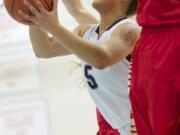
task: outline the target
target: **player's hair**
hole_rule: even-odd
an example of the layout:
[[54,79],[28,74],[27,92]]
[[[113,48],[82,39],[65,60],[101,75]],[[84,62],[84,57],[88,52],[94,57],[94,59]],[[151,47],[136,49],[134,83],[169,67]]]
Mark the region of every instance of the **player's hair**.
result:
[[[74,72],[80,68],[81,68],[81,63],[77,61],[71,61],[71,64],[73,64],[73,68],[70,70],[69,75],[73,75]],[[78,77],[76,81],[79,82],[79,86],[78,84],[79,88],[83,89],[86,88],[86,84],[84,80],[83,76],[81,77],[80,75],[79,79]]]
[[137,8],[137,0],[130,0],[130,4],[128,8],[126,13],[128,17],[129,16],[136,14]]

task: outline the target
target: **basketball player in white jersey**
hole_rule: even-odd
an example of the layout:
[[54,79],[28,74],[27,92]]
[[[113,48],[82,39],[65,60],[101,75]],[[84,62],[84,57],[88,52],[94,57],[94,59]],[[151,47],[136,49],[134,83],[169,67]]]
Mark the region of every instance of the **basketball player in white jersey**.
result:
[[133,7],[134,0],[93,0],[93,7],[100,13],[101,19],[99,25],[81,25],[76,28],[73,33],[69,31],[61,25],[56,14],[57,12],[57,2],[58,1],[54,0],[54,10],[51,12],[47,12],[43,7],[39,0],[34,0],[36,3],[36,8],[26,1],[24,3],[33,15],[29,16],[21,11],[18,12],[26,19],[32,22],[30,25],[38,28],[49,33],[53,36],[50,40],[46,33],[38,30],[34,28],[30,30],[31,40],[34,50],[37,56],[41,58],[49,58],[53,57],[66,55],[70,54],[74,54],[79,57],[82,61],[82,71],[86,80],[89,92],[97,107],[103,115],[113,128],[118,129],[121,134],[125,135],[129,134],[130,110],[130,105],[128,97],[128,86],[127,82],[129,61],[126,58],[131,52],[139,36],[139,29],[136,23],[126,18],[126,16],[133,14],[135,11]]
[[[86,10],[83,6],[83,5],[80,0],[62,0],[62,1],[64,4],[69,13],[74,17],[79,24],[91,24],[98,23],[99,21],[99,20]],[[113,135],[119,135],[119,132],[117,130],[113,129],[111,125],[107,122],[99,111],[100,110],[96,109],[97,120],[99,128],[97,135],[109,135],[109,133],[113,133]],[[136,135],[137,133],[135,123],[133,118],[131,114],[131,123],[130,127],[131,135]],[[130,18],[136,21],[136,15],[134,15],[130,17]]]
[[[80,0],[62,0],[63,3],[68,11],[71,15],[78,23],[82,25],[83,24],[98,24],[99,22],[99,20],[92,15],[84,6],[83,8],[83,5]],[[119,135],[119,131],[117,129],[113,129],[111,125],[107,122],[97,108],[96,109],[96,114],[98,126],[98,130],[96,134],[97,135],[107,135],[111,134],[115,135]]]

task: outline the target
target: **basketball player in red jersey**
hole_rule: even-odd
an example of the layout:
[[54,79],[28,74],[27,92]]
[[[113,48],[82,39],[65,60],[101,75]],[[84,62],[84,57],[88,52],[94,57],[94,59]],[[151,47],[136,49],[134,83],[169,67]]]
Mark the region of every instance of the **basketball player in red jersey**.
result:
[[142,26],[142,30],[141,37],[137,44],[133,53],[132,59],[131,78],[131,86],[130,97],[132,106],[133,114],[135,121],[138,135],[180,135],[180,0],[138,0],[138,11],[137,15],[138,23]]
[[[83,5],[80,0],[62,0],[62,1],[64,4],[69,13],[72,15],[79,24],[97,24],[99,22],[97,18],[96,18],[83,7]],[[111,125],[107,122],[99,111],[100,110],[96,109],[97,120],[99,129],[96,135],[119,135],[120,133],[115,129],[113,129]]]

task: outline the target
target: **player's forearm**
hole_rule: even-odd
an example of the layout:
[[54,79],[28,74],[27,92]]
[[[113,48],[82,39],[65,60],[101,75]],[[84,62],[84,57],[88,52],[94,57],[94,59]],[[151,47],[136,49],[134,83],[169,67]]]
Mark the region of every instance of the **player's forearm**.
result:
[[49,44],[49,37],[47,33],[39,29],[34,27],[30,27],[29,30],[30,39],[32,44],[33,49],[37,57],[47,57],[50,52],[49,49],[50,51]]
[[59,26],[55,26],[53,31],[52,29],[51,33],[52,35],[57,38],[60,43],[61,44],[70,51],[81,59],[95,67],[101,69],[105,68],[105,67],[108,63],[110,60],[110,59],[107,52],[101,47],[91,42],[86,41],[82,39],[76,35],[64,28],[65,27]]
[[72,16],[73,17],[74,17],[79,24],[91,24],[98,23],[97,17],[96,19],[89,11],[84,8],[80,0],[62,0],[68,11]]
[[72,13],[74,12],[72,11],[77,11],[75,10],[83,8],[83,6],[80,0],[62,0],[62,1],[66,7],[69,12]]
[[50,58],[58,56],[63,56],[70,55],[71,53],[61,45],[59,44],[55,38],[50,38],[47,33],[37,28],[31,27],[30,26],[30,30],[29,30],[31,42],[35,53],[37,57],[42,58]]

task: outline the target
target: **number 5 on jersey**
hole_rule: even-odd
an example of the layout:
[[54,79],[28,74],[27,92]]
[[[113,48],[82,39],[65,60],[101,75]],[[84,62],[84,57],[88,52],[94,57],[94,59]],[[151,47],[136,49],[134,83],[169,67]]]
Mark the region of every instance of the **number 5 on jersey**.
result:
[[98,88],[98,85],[95,79],[90,73],[91,69],[92,71],[92,66],[88,65],[85,65],[85,70],[84,68],[85,72],[85,77],[86,77],[88,81],[87,82],[89,86],[92,90],[94,90]]

